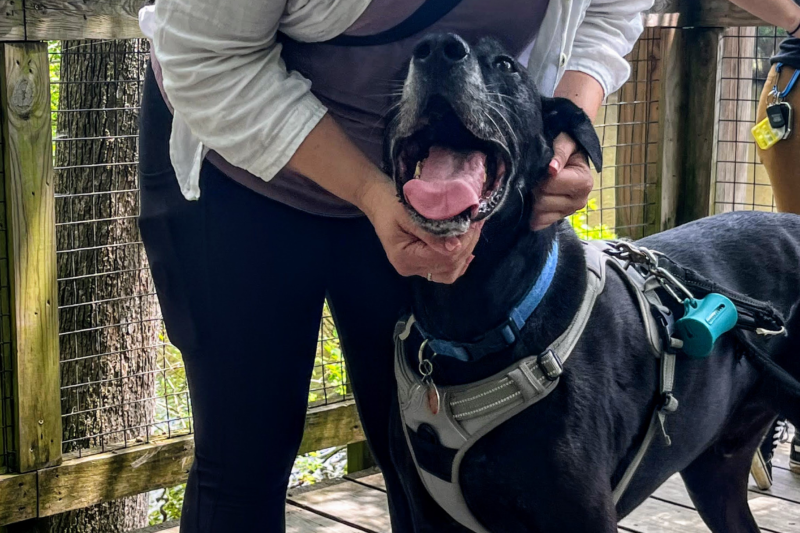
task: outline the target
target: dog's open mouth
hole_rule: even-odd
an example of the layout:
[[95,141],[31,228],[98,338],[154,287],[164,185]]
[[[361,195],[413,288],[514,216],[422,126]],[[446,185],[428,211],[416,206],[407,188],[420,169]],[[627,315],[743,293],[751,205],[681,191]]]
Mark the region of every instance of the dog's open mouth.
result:
[[451,221],[465,230],[469,223],[484,219],[496,208],[503,196],[509,166],[505,152],[497,141],[481,139],[465,126],[447,102],[434,100],[429,106],[415,133],[396,144],[396,168],[406,203],[420,216],[430,221]]

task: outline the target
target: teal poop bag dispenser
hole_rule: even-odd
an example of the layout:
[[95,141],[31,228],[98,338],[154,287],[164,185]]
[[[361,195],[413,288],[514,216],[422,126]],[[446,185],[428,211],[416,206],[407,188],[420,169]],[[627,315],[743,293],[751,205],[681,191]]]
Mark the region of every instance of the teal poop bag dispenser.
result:
[[676,322],[675,326],[677,335],[683,342],[683,350],[689,357],[702,358],[707,357],[711,352],[716,341],[720,336],[734,328],[738,320],[738,312],[732,301],[719,293],[710,293],[702,299],[687,298],[684,302],[684,316]]

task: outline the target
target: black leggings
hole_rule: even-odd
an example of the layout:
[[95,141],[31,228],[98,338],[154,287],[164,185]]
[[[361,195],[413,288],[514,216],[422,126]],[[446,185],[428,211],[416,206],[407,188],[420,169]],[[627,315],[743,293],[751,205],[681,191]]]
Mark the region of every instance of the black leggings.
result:
[[335,219],[310,215],[270,200],[238,185],[206,162],[201,172],[201,200],[192,203],[182,198],[168,155],[171,118],[148,68],[140,120],[141,231],[170,339],[184,355],[193,408],[196,456],[189,478],[180,533],[275,533],[284,531],[284,503],[289,473],[301,442],[323,301],[327,295],[343,347],[350,379],[373,454],[386,477],[395,532],[411,531],[405,500],[388,454],[388,418],[394,387],[392,372],[392,328],[406,302],[403,281],[391,267],[370,223],[365,219]]

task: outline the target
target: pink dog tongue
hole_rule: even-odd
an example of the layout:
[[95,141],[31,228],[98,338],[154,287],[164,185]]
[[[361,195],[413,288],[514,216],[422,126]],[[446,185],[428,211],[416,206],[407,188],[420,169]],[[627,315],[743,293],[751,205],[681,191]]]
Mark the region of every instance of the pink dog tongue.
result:
[[444,220],[452,218],[468,209],[478,207],[485,174],[486,155],[481,152],[462,153],[442,147],[435,146],[430,149],[429,156],[424,162],[419,178],[411,180],[405,184],[403,190],[407,201],[421,215],[430,220]]

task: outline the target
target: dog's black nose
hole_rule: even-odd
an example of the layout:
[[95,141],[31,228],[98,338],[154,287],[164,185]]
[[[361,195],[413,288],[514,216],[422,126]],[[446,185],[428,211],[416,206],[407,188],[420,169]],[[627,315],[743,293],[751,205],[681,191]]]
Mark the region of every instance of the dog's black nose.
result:
[[467,58],[470,52],[468,44],[458,36],[453,34],[446,34],[444,35],[434,35],[426,38],[419,43],[415,48],[413,54],[414,61],[418,63],[423,63],[431,61],[441,61],[447,64],[454,64],[462,61]]

